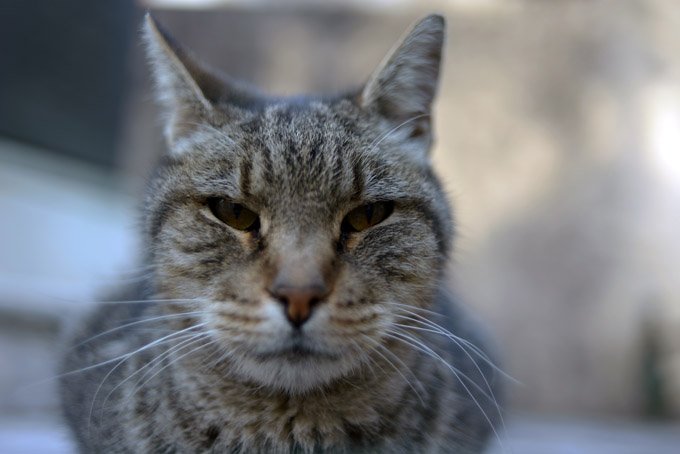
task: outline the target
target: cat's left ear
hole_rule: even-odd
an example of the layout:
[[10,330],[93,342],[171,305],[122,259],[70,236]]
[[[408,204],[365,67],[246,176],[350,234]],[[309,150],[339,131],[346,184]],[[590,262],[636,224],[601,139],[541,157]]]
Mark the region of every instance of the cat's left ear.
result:
[[145,20],[144,37],[147,47],[147,53],[153,74],[157,97],[164,111],[165,119],[164,131],[166,139],[171,148],[176,141],[203,125],[226,118],[230,110],[235,111],[238,103],[247,104],[251,99],[250,93],[205,66],[187,50],[182,47],[147,13]]
[[369,79],[360,96],[360,106],[385,118],[400,127],[408,130],[412,136],[430,136],[430,116],[431,108],[437,89],[443,45],[445,36],[445,19],[439,15],[430,15],[416,23],[386,57],[378,68]]

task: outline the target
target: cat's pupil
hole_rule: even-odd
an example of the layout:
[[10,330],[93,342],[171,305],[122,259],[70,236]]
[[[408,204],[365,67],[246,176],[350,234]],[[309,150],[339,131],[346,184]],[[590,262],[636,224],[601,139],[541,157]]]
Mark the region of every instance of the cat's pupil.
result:
[[365,208],[366,214],[366,218],[369,225],[371,225],[373,221],[374,204],[369,204],[368,206],[367,204]]

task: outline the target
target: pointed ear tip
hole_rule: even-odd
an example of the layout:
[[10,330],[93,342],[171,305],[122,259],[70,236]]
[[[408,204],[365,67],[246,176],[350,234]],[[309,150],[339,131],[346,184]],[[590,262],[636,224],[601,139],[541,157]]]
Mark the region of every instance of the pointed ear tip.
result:
[[437,25],[440,26],[444,27],[446,23],[446,19],[445,18],[442,14],[435,13],[427,16],[423,19],[423,22],[427,21]]
[[435,45],[442,46],[445,40],[446,34],[446,22],[444,16],[437,14],[431,14],[422,18],[413,24],[407,33],[407,40]]
[[154,38],[157,38],[160,34],[157,23],[154,17],[147,11],[144,16],[144,21],[142,27],[142,34],[146,40],[147,43],[151,43],[155,41]]
[[157,28],[156,21],[155,19],[149,11],[147,11],[144,15],[144,27],[147,29]]
[[172,37],[162,25],[155,18],[150,12],[147,12],[144,17],[144,24],[142,28],[142,34],[146,43],[151,49],[167,47],[167,48],[172,49],[173,52],[177,52],[178,46]]
[[432,14],[427,16],[422,19],[415,25],[414,29],[418,29],[425,30],[433,32],[444,32],[446,25],[446,20],[444,16],[440,14]]

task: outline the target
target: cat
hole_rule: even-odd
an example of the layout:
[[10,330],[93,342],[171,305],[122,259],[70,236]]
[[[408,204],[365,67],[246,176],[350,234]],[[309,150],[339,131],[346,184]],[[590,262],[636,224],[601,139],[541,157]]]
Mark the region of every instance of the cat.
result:
[[79,326],[62,361],[61,392],[63,412],[81,452],[281,452],[440,452],[481,453],[502,417],[498,402],[501,389],[496,368],[488,357],[481,329],[464,313],[445,286],[445,273],[454,230],[448,201],[432,169],[429,154],[433,138],[431,108],[437,87],[446,22],[433,14],[416,23],[361,88],[337,96],[270,97],[209,69],[146,15],[144,37],[162,111],[167,152],[149,186],[143,215],[148,272],[140,284],[121,292],[114,301],[101,303]]

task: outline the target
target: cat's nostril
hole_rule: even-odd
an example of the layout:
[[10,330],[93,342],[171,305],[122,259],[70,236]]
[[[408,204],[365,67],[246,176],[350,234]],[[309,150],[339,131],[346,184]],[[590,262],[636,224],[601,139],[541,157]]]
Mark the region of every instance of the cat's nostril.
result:
[[283,305],[287,318],[294,327],[299,328],[311,317],[313,308],[319,304],[327,292],[325,288],[321,286],[307,287],[299,287],[279,286],[270,290],[271,294]]

